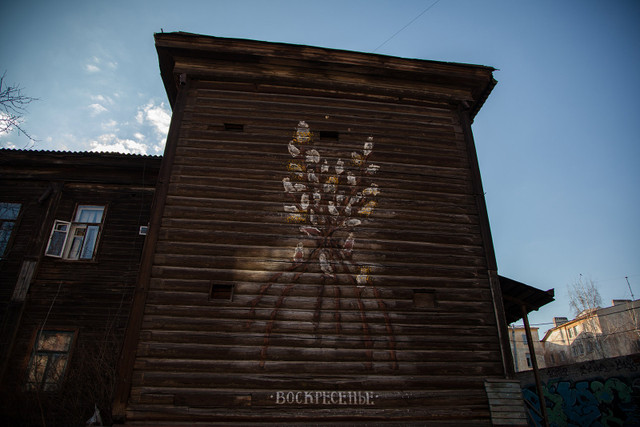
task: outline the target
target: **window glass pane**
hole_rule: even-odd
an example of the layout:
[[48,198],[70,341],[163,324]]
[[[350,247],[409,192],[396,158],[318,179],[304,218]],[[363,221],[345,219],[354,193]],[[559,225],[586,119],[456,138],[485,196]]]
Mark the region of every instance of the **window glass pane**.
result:
[[26,378],[26,385],[27,389],[35,389],[52,390],[56,388],[63,376],[66,369],[74,332],[68,331],[43,331],[38,334],[32,356],[30,360]]
[[65,258],[72,259],[78,259],[79,257],[82,246],[86,232],[86,226],[73,226],[71,232],[70,242],[68,245],[68,253]]
[[86,234],[84,239],[84,243],[80,257],[82,259],[90,259],[93,257],[93,253],[95,246],[99,230],[99,226],[88,226],[86,230]]
[[6,221],[4,222],[0,222],[0,256],[4,254],[10,239],[12,230],[13,230],[14,222],[10,221]]
[[16,220],[18,216],[20,210],[21,204],[17,203],[6,203],[2,202],[0,205],[0,220]]
[[28,382],[33,383],[37,383],[41,382],[44,377],[44,374],[48,359],[48,355],[37,355],[37,354],[32,357],[28,374]]
[[65,352],[69,350],[70,345],[73,334],[73,332],[42,332],[38,344],[38,350],[54,351]]
[[99,206],[79,205],[76,214],[75,222],[88,223],[101,223],[103,214],[104,208],[103,206]]
[[52,234],[49,245],[47,249],[46,254],[51,255],[60,256],[62,253],[65,240],[66,236],[66,231],[59,231],[55,230]]
[[47,385],[55,387],[59,383],[63,376],[66,367],[67,361],[67,354],[53,354],[49,361],[49,365],[44,378],[45,385],[44,389],[47,390],[48,389]]

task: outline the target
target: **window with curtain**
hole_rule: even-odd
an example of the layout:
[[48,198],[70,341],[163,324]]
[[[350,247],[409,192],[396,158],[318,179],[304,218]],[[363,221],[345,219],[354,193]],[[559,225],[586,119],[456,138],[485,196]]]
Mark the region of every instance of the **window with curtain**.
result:
[[71,260],[90,260],[94,258],[96,249],[100,234],[103,225],[105,206],[95,205],[78,205],[72,222],[57,220],[55,221],[46,250],[45,255],[60,258]]

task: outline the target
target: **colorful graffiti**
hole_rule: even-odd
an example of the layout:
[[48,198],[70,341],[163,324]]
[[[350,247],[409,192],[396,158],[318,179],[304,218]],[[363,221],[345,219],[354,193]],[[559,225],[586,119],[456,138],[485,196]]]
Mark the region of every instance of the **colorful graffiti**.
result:
[[[286,148],[291,157],[286,166],[288,174],[282,181],[285,198],[283,207],[286,223],[298,225],[299,238],[285,269],[272,275],[266,284],[261,286],[258,296],[251,302],[250,315],[252,320],[257,307],[271,288],[281,280],[285,285],[280,292],[266,327],[259,366],[265,366],[271,336],[281,306],[305,274],[319,279],[318,291],[313,320],[316,330],[320,317],[326,290],[330,288],[330,296],[333,300],[336,334],[341,332],[341,303],[347,295],[355,300],[359,313],[368,359],[367,366],[372,367],[373,342],[363,300],[366,293],[375,300],[378,308],[383,313],[387,337],[389,359],[394,369],[398,368],[390,318],[380,292],[373,284],[373,274],[378,266],[357,261],[354,256],[357,228],[370,219],[377,205],[377,197],[382,192],[373,180],[380,167],[369,162],[373,149],[373,137],[368,137],[364,142],[361,150],[351,152],[348,159],[324,157],[314,145],[314,136],[306,122],[300,121],[297,126],[292,139]],[[251,319],[246,326],[253,324]]]
[[[561,380],[549,381],[543,388],[548,417],[550,426],[635,426],[640,425],[640,408],[638,404],[640,395],[640,378],[629,381],[616,378],[611,378],[604,380],[588,380],[574,382]],[[544,426],[540,412],[540,401],[533,385],[523,389],[523,396],[527,405],[529,425],[536,426]]]

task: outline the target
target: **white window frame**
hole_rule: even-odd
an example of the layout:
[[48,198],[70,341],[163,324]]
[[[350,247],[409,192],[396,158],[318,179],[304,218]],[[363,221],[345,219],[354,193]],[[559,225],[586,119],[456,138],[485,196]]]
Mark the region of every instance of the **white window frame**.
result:
[[[45,253],[46,256],[68,260],[91,261],[95,256],[102,231],[105,217],[106,205],[87,205],[77,204],[72,222],[59,220],[55,220],[49,239]],[[101,210],[100,222],[83,222],[79,221],[81,214],[84,210]],[[62,245],[59,244],[60,235],[64,235]],[[92,236],[92,239],[87,239],[88,234]]]

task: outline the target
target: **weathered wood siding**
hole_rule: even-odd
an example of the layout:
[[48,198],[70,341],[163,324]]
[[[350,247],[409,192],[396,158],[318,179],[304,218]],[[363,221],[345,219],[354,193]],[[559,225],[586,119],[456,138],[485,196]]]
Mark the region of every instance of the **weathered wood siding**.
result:
[[[175,106],[174,141],[170,136],[167,193],[151,264],[147,295],[140,326],[125,422],[165,424],[201,421],[222,423],[291,422],[311,423],[381,421],[490,424],[490,410],[484,386],[485,379],[504,375],[495,311],[489,279],[486,243],[483,238],[474,169],[460,103],[448,98],[457,90],[434,84],[430,87],[403,80],[404,88],[334,72],[313,83],[313,76],[279,66],[226,63],[195,65],[176,54],[175,73],[187,72],[187,81]],[[288,145],[300,120],[307,121],[315,140],[306,150],[316,149],[331,169],[323,174],[315,167],[321,185],[329,179],[339,158],[353,171],[352,152],[361,153],[368,137],[373,137],[373,149],[367,161],[380,167],[376,175],[362,179],[378,186],[377,206],[370,215],[359,215],[362,224],[339,235],[327,251],[344,252],[349,231],[355,236],[351,259],[333,257],[333,277],[317,257],[323,239],[301,232],[301,226],[312,226],[309,208],[299,224],[283,210],[293,196],[283,189],[283,179],[292,177]],[[359,266],[369,266],[369,280],[362,288],[355,279]],[[300,264],[294,260],[295,249],[301,241],[305,251]],[[353,194],[342,177],[337,190]],[[473,100],[473,95],[460,89],[459,98]],[[219,285],[224,299],[211,294]],[[225,79],[205,75],[227,72]],[[403,99],[400,92],[415,95]]]
[[[147,225],[159,166],[161,158],[91,153],[62,153],[19,151],[3,151],[4,163],[0,178],[0,201],[22,203],[22,213],[14,233],[14,241],[10,252],[4,261],[0,261],[3,305],[3,359],[6,364],[0,392],[4,400],[0,408],[0,419],[11,424],[30,424],[41,420],[40,410],[53,425],[83,422],[93,413],[94,404],[98,404],[108,420],[116,364],[128,318],[145,237],[139,234],[139,225]],[[66,376],[72,381],[64,396],[49,392],[39,397],[34,393],[24,392],[27,366],[36,330],[71,330],[78,331]],[[94,260],[74,261],[43,256],[54,219],[71,221],[77,204],[106,205],[104,221]],[[14,298],[22,262],[34,263],[35,271],[24,298]],[[67,416],[79,417],[72,421]]]

